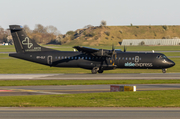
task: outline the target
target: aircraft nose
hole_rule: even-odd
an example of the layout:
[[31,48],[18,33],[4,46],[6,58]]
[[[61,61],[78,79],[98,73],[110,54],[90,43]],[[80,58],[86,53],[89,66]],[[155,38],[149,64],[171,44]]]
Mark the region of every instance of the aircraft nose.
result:
[[174,66],[175,64],[173,61],[169,60],[168,63],[170,67]]
[[175,64],[172,60],[170,64],[172,66],[174,66]]

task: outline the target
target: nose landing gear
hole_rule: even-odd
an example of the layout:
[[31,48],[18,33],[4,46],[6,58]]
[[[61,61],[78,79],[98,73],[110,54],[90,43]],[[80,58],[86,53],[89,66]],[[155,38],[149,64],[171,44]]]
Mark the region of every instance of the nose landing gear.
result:
[[96,74],[99,70],[99,68],[97,67],[95,67],[91,70],[92,74]]
[[99,73],[103,73],[103,69],[102,69],[98,67],[95,67],[91,70],[92,74],[96,74],[98,72]]
[[167,69],[162,69],[162,72],[165,73],[166,73]]

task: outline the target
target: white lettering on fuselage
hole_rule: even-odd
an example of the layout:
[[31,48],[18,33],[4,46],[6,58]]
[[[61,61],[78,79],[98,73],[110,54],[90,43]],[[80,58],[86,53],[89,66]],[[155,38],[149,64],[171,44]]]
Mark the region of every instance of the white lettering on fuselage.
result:
[[131,63],[128,62],[124,64],[124,66],[129,67],[153,67],[153,64],[151,63],[135,63],[129,62]]
[[45,56],[36,56],[36,59],[45,59]]
[[135,58],[134,63],[130,62],[127,62],[123,65],[126,67],[153,67],[153,64],[151,63],[139,63],[141,58],[139,56],[135,56]]

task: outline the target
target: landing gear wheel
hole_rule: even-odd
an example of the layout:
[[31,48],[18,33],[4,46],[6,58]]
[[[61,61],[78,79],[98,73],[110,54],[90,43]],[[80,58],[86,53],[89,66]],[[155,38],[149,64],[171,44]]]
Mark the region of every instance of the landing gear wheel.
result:
[[95,67],[91,70],[92,74],[96,74],[98,72],[99,68]]
[[167,69],[162,69],[162,72],[165,73],[166,73]]
[[98,73],[103,73],[103,70],[98,70]]

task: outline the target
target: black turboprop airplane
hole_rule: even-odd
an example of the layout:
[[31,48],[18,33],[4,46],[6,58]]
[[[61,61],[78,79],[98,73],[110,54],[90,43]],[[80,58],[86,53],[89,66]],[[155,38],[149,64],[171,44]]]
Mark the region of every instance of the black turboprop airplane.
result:
[[175,65],[175,63],[169,59],[163,54],[161,53],[135,52],[126,52],[126,49],[124,49],[124,52],[119,50],[115,50],[113,46],[112,50],[101,49],[97,49],[86,47],[78,46],[72,47],[78,50],[80,52],[66,51],[60,51],[43,47],[39,45],[33,40],[30,39],[26,34],[26,33],[22,27],[18,25],[9,25],[13,39],[15,45],[16,53],[13,53],[9,54],[9,56],[34,62],[42,64],[53,67],[77,67],[91,70],[93,74],[99,73],[103,73],[104,70],[109,70],[117,68],[129,68],[134,69],[132,68],[141,69],[162,69],[162,72],[165,73],[167,68],[171,67]]

